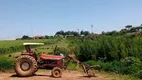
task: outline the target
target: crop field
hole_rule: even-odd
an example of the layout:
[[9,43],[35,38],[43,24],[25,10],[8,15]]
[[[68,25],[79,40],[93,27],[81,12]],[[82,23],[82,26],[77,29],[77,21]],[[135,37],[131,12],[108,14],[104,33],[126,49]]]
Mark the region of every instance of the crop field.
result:
[[[53,44],[57,42],[57,40],[60,40],[58,39],[41,39],[37,40],[14,40],[16,41],[13,40],[9,41],[11,40],[7,41],[9,40],[5,41],[0,41],[0,54],[7,54],[15,52],[18,52],[24,50],[25,48],[23,45],[23,43],[27,42],[30,43],[34,42],[41,43],[49,44]],[[36,47],[37,46],[32,46],[32,48]]]
[[24,44],[22,43],[29,42],[47,42],[49,40],[45,39],[40,39],[42,40],[38,39],[36,40],[6,40],[0,41],[0,48],[7,48],[13,46],[19,46]]

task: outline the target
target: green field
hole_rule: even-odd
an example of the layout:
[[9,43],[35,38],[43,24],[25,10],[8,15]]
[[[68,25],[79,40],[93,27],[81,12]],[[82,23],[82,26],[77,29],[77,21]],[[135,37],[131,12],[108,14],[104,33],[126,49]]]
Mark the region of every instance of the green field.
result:
[[49,40],[47,39],[42,39],[40,40],[6,40],[0,41],[0,48],[7,48],[13,46],[19,46],[24,44],[22,43],[29,42],[47,42]]
[[[59,39],[61,40],[55,39],[57,40],[53,39],[49,39],[51,40],[46,39],[44,40],[25,40],[9,41],[0,41],[0,45],[1,44],[0,48],[7,48],[13,46],[20,46],[23,44],[21,43],[28,42],[45,42],[43,43],[47,42],[48,44],[43,45],[45,46],[41,46],[31,49],[33,50],[37,49],[38,51],[38,52],[42,53],[44,52],[48,54],[49,53],[53,53],[56,46],[58,46],[59,49],[62,49],[61,52],[63,51],[64,53],[64,50],[68,50],[72,47],[70,43],[72,43],[73,40],[67,39]],[[5,72],[5,71],[7,72],[8,70],[12,70],[13,73],[13,65],[15,61],[15,59],[13,57],[17,57],[15,56],[20,55],[20,53],[19,51],[17,55],[17,51],[12,53],[11,54],[12,56],[14,56],[9,58],[8,56],[9,54],[4,54],[0,56],[0,71]],[[102,71],[104,72],[98,72],[96,73],[100,75],[100,76],[102,75],[106,77],[107,78],[101,80],[105,80],[108,79],[115,80],[127,80],[129,78],[131,80],[137,80],[139,79],[134,77],[127,75],[129,76],[125,75],[112,73],[106,72]],[[68,68],[70,70],[71,70],[75,67],[75,63],[71,63]],[[74,69],[80,71],[81,71],[81,70],[80,66],[79,68]],[[25,49],[23,48],[24,49],[20,51],[22,51]]]
[[[53,51],[54,48],[51,48],[52,45],[58,44],[59,39],[43,39],[41,40],[12,40],[0,41],[0,54],[1,52],[0,57],[0,71],[4,72],[8,70],[8,69],[12,69],[13,67],[13,66],[15,59],[16,56],[19,56],[21,51],[25,51],[25,47],[24,47],[23,43],[27,42],[32,43],[32,42],[39,43],[45,43],[45,46],[38,47],[38,46],[32,48],[33,51],[35,48],[39,50],[38,51],[41,53],[44,52],[49,53],[47,52]],[[6,53],[7,54],[3,54],[2,51]],[[13,57],[8,57],[10,55]],[[47,48],[50,48],[48,51]]]

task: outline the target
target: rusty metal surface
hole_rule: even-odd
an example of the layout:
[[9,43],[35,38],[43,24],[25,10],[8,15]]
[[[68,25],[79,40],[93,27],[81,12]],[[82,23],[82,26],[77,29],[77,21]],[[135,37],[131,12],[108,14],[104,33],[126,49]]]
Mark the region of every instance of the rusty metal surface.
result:
[[84,73],[86,73],[88,77],[96,77],[94,70],[96,68],[93,66],[89,66],[81,62],[75,58],[68,55],[67,58],[68,56],[69,60],[73,61],[82,66],[82,67],[84,71]]

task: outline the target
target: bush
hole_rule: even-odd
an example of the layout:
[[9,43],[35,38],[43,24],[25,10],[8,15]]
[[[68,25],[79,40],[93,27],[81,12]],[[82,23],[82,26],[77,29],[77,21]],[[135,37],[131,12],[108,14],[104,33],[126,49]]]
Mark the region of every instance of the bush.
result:
[[137,71],[139,72],[135,74],[135,76],[142,79],[142,70],[139,70],[141,71]]
[[97,64],[101,66],[102,70],[105,71],[117,73],[122,74],[127,74],[132,75],[137,77],[142,78],[141,73],[142,75],[142,70],[141,72],[142,68],[142,64],[139,59],[138,59],[134,57],[128,57],[120,61],[113,61],[109,62],[95,61],[89,61],[85,62],[86,64],[91,65],[97,65]]
[[132,57],[126,57],[126,58],[121,60],[121,63],[129,70],[128,73],[129,74],[135,75],[139,70],[141,70],[142,63],[138,58]]
[[99,35],[91,36],[83,38],[76,40],[73,42],[71,43],[76,43],[75,48],[75,55],[79,60],[84,62],[92,60],[90,61],[93,61],[88,63],[90,64],[96,64],[98,63],[101,67],[102,65],[102,70],[107,71],[111,71],[117,73],[135,75],[139,77],[141,73],[142,67],[142,48],[141,50],[142,44],[142,37],[135,35],[131,35],[127,34],[125,35],[113,36]]
[[59,55],[60,55],[61,52],[63,54],[66,55],[69,53],[68,49],[60,47],[56,47],[54,51],[54,54]]
[[141,66],[141,62],[140,59],[133,57],[127,57],[123,59],[121,59],[121,62],[126,66],[136,66],[140,67]]
[[99,37],[95,37],[90,39],[90,38],[77,40],[73,43],[76,43],[75,48],[76,56],[79,60],[83,61],[94,60],[98,60],[102,59],[106,61],[111,61],[118,60],[122,59],[126,57],[135,57],[141,60],[142,60],[142,48],[141,50],[142,44],[142,38],[140,37],[133,37],[133,38],[125,36],[116,36],[118,37],[110,36],[103,36]]
[[4,56],[1,56],[0,59],[0,71],[6,72],[5,71],[13,68],[14,63],[14,59],[9,58]]

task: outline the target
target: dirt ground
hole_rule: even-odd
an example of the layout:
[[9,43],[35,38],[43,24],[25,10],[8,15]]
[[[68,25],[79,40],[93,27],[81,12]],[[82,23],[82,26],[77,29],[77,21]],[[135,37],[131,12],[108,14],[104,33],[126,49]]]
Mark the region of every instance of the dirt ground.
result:
[[93,77],[89,78],[91,77],[86,77],[86,75],[84,73],[76,71],[64,71],[62,77],[60,78],[54,78],[50,76],[50,74],[51,76],[50,71],[45,72],[47,71],[41,71],[37,72],[34,76],[30,77],[18,77],[14,74],[16,73],[0,73],[0,80],[58,80],[56,79],[61,80],[102,80],[102,75],[101,77],[98,73],[97,76],[99,77]]

